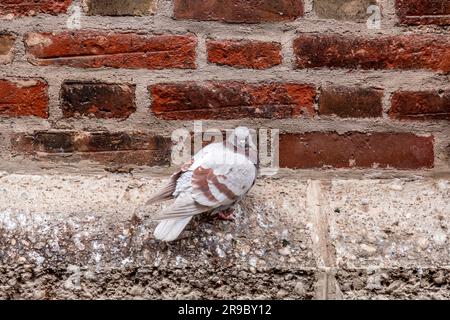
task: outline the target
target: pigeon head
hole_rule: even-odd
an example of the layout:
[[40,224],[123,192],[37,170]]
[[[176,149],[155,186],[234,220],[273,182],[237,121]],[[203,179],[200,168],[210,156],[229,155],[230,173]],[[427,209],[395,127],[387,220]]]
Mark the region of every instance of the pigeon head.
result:
[[253,141],[253,139],[252,135],[250,131],[247,127],[237,127],[228,139],[228,142],[239,149],[250,150],[248,149],[257,150],[257,148]]

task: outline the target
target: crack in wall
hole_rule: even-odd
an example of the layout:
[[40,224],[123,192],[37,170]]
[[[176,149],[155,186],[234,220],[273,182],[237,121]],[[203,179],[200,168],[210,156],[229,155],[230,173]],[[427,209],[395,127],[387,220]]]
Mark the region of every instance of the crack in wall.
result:
[[316,287],[315,298],[320,300],[339,299],[343,298],[340,288],[335,276],[336,264],[336,256],[335,251],[331,243],[329,235],[328,210],[329,208],[327,199],[326,182],[318,180],[308,180],[306,196],[306,209],[309,214],[311,219],[309,225],[313,246],[314,257],[316,261],[318,269]]

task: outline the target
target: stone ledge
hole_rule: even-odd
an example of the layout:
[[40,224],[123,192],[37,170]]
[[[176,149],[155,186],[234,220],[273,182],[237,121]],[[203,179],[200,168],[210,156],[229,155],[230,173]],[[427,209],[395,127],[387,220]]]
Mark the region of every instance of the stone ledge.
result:
[[207,217],[196,218],[179,241],[168,244],[156,242],[151,235],[155,224],[149,218],[160,209],[162,205],[144,206],[146,198],[161,181],[160,177],[138,175],[65,173],[49,174],[19,174],[4,172],[0,174],[0,278],[1,298],[170,298],[292,298],[296,299],[327,298],[446,298],[450,297],[449,246],[450,184],[448,180],[427,178],[414,179],[333,179],[309,180],[298,178],[262,178],[238,209],[236,222],[215,221]]

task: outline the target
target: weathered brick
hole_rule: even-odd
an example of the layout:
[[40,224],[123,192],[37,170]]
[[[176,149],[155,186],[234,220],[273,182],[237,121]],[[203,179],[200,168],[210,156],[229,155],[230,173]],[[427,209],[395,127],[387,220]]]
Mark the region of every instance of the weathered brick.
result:
[[315,87],[307,84],[281,83],[264,83],[254,84],[228,81],[224,82],[216,82],[196,83],[190,82],[170,84],[159,84],[150,87],[153,102],[152,110],[156,117],[163,119],[170,120],[217,119],[266,118],[270,119],[309,116],[314,116],[314,101],[316,93]]
[[13,117],[34,116],[44,118],[48,118],[48,92],[47,94],[48,85],[43,80],[27,78],[28,79],[0,79],[0,117]]
[[6,34],[0,34],[0,64],[7,64],[12,62],[13,58],[13,49],[15,38],[14,36]]
[[26,16],[40,14],[40,13],[47,14],[55,15],[63,13],[66,13],[68,8],[72,2],[72,0],[41,0],[37,1],[33,0],[29,0],[25,1],[21,0],[2,0],[0,3],[0,16],[10,15],[19,16]]
[[63,153],[70,153],[75,151],[74,140],[74,132],[57,132],[37,131],[32,134],[20,133],[12,135],[11,143],[15,151],[30,153],[56,153],[54,154]]
[[400,23],[410,25],[426,25],[430,24],[443,25],[450,25],[450,1],[446,0],[396,0],[396,8]]
[[241,41],[226,40],[222,41],[207,41],[208,62],[212,63],[240,68],[265,69],[273,67],[282,63],[281,51],[281,47],[280,43],[255,41]]
[[80,31],[76,32],[46,33],[29,33],[26,38],[26,45],[30,62],[36,65],[58,65],[85,68],[95,68],[106,67],[119,68],[142,69],[187,68],[195,68],[196,48],[196,38],[191,36],[162,35],[156,36],[150,36],[133,33],[123,33],[88,31]]
[[67,81],[62,85],[60,97],[61,99],[61,106],[64,117],[69,117],[90,116],[98,118],[127,118],[136,110],[135,101],[135,86],[126,84],[114,84],[104,83]]
[[450,120],[450,90],[444,91],[398,91],[393,94],[391,101],[391,109],[389,113],[390,117],[398,119],[411,120]]
[[87,15],[94,15],[117,16],[136,16],[151,15],[155,13],[157,5],[157,0],[90,0],[83,0],[83,4]]
[[447,160],[448,164],[450,164],[450,144],[448,144],[444,149],[444,159]]
[[326,87],[322,89],[319,100],[319,114],[324,115],[336,115],[340,117],[347,118],[382,117],[382,106],[383,90],[371,88],[360,88],[338,87]]
[[303,15],[304,12],[302,0],[280,0],[276,1],[270,0],[234,0],[230,3],[225,4],[222,0],[174,0],[174,15],[176,19],[214,20],[233,23],[250,23],[273,22],[294,20]]
[[295,169],[320,168],[324,167],[345,168],[386,168],[409,169],[430,168],[434,167],[434,156],[433,137],[421,137],[408,133],[365,133],[353,132],[340,135],[333,132],[313,132],[301,134],[281,134],[279,147],[280,157],[280,166]]
[[294,47],[297,68],[335,68],[358,69],[396,69],[400,70],[415,69],[426,69],[448,73],[450,69],[450,37],[435,35],[417,35],[383,36],[375,38],[368,38],[330,34],[303,34],[294,41]]
[[24,133],[17,133],[12,136],[11,140],[11,144],[14,151],[26,155],[34,155],[37,159],[48,160],[60,160],[68,162],[72,161],[89,160],[104,164],[111,163],[155,166],[158,165],[168,165],[170,160],[171,139],[156,135],[138,132],[122,132],[114,133],[103,131],[99,132],[51,131],[36,131],[30,134]]
[[377,4],[377,0],[314,0],[314,9],[316,13],[319,18],[331,19],[340,20],[346,20],[360,22],[366,21],[368,18],[367,10],[369,6]]

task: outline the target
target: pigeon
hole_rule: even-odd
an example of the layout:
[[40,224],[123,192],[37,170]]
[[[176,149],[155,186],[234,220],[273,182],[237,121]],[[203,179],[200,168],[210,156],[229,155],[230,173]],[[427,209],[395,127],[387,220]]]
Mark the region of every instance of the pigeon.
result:
[[167,182],[147,201],[147,205],[173,199],[175,200],[152,219],[160,222],[154,232],[154,237],[160,241],[168,242],[176,240],[194,216],[202,214],[211,214],[222,220],[233,220],[234,207],[250,190],[256,182],[257,172],[257,161],[252,160],[251,154],[256,155],[256,148],[249,129],[245,127],[237,127],[226,141],[211,143],[194,155],[191,161],[181,166],[180,170],[173,174]]

